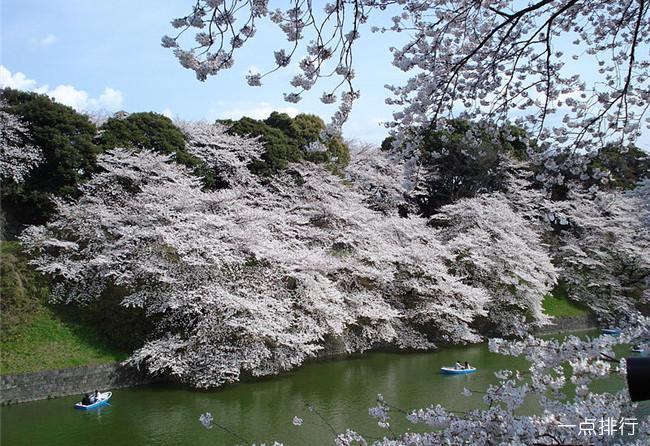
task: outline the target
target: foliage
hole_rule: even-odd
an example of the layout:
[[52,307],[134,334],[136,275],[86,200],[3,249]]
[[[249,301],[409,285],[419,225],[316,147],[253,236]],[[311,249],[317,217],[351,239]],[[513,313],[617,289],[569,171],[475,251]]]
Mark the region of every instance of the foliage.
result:
[[598,153],[592,161],[592,166],[605,171],[609,180],[608,182],[611,186],[627,190],[634,189],[643,179],[649,179],[650,171],[650,156],[643,151],[635,147],[630,147],[625,150],[612,146],[606,146],[598,151]]
[[53,212],[52,197],[76,197],[78,185],[87,179],[95,169],[98,150],[93,143],[96,130],[93,124],[84,116],[79,114],[71,108],[52,101],[44,95],[22,92],[5,88],[0,94],[6,105],[4,111],[21,119],[26,127],[28,134],[22,134],[29,139],[22,142],[26,151],[32,147],[41,151],[43,157],[42,162],[33,167],[21,183],[2,179],[2,207],[10,224],[18,226],[43,223]]
[[266,152],[262,155],[260,160],[254,161],[251,167],[255,172],[268,175],[273,174],[287,167],[288,163],[298,161],[300,157],[300,149],[281,129],[271,126],[262,121],[244,117],[237,121],[231,124],[227,121],[219,121],[222,123],[230,126],[228,132],[232,134],[249,137],[260,137],[260,141],[263,142]]
[[[470,198],[482,193],[505,191],[507,180],[507,165],[509,160],[513,159],[521,161],[528,159],[527,149],[528,143],[525,133],[521,129],[513,128],[498,129],[482,124],[455,119],[447,121],[441,121],[423,130],[414,129],[420,136],[419,158],[416,182],[422,182],[413,193],[423,215],[430,216],[442,206],[453,203],[462,198]],[[392,138],[388,138],[381,146],[387,146]]]
[[569,151],[558,151],[554,153],[548,153],[543,156],[534,156],[534,164],[533,169],[536,174],[536,183],[538,187],[543,188],[549,191],[553,200],[566,200],[571,189],[577,185],[586,189],[594,187],[605,191],[614,189],[625,190],[633,189],[647,176],[650,169],[650,162],[647,154],[636,147],[631,147],[623,149],[612,146],[607,146],[598,150],[585,153]]
[[274,112],[265,120],[256,120],[246,117],[234,122],[230,121],[219,121],[223,124],[229,125],[228,133],[251,137],[259,137],[266,149],[260,160],[253,162],[251,167],[255,172],[265,174],[273,174],[287,167],[288,163],[296,162],[302,159],[318,163],[329,163],[332,169],[337,170],[347,165],[350,159],[349,150],[346,144],[338,137],[334,137],[323,143],[320,142],[320,134],[325,128],[324,122],[317,116],[304,114],[300,114],[293,118],[283,113]]
[[199,160],[186,152],[184,135],[168,117],[152,112],[144,112],[125,115],[119,114],[108,119],[99,129],[99,135],[97,139],[97,145],[104,151],[118,147],[131,149],[155,151],[165,155],[174,155],[174,160],[191,168],[199,164]]
[[390,155],[388,151],[375,148],[370,144],[357,141],[348,141],[352,160],[345,170],[346,180],[353,183],[368,193],[367,202],[371,208],[387,214],[394,214],[396,209],[400,216],[406,217],[410,214],[419,215],[419,209],[415,209],[413,203],[405,199],[406,191],[413,188],[408,181],[403,178],[404,164],[400,159]]
[[447,223],[446,228],[441,229],[441,239],[453,257],[448,263],[450,268],[467,283],[488,290],[490,302],[487,306],[488,313],[487,320],[493,331],[503,336],[521,336],[525,334],[530,324],[543,324],[548,321],[542,310],[542,297],[551,290],[557,279],[557,273],[547,249],[542,243],[536,228],[512,210],[506,197],[498,192],[461,200],[455,204],[444,206],[433,218]]
[[641,206],[641,219],[647,228],[650,228],[650,179],[644,179],[632,190],[625,193],[626,196],[628,196],[637,198]]
[[650,235],[644,222],[648,217],[637,199],[619,193],[589,192],[574,187],[565,201],[546,201],[545,218],[555,226],[559,241],[558,247],[554,257],[572,299],[583,302],[605,319],[614,320],[623,312],[647,307],[648,297],[648,282],[650,270]]
[[[485,327],[504,335],[520,335],[546,319],[540,302],[561,276],[574,297],[601,313],[613,308],[630,313],[647,298],[647,234],[636,199],[614,191],[608,203],[587,194],[573,194],[567,202],[552,201],[531,185],[529,163],[508,160],[505,192],[484,193],[443,207],[433,220],[415,216],[404,199],[402,166],[390,162],[394,154],[352,144],[356,157],[343,180],[315,163],[292,163],[272,178],[254,174],[248,167],[266,153],[262,141],[228,133],[226,125],[201,123],[177,123],[187,141],[186,150],[213,170],[220,187],[208,190],[190,170],[153,151],[113,149],[99,159],[101,170],[82,186],[82,196],[75,202],[57,200],[59,215],[45,226],[30,227],[22,236],[40,270],[52,277],[56,301],[96,308],[126,307],[138,330],[128,334],[139,347],[128,361],[152,373],[166,373],[199,387],[211,387],[239,379],[241,373],[264,375],[291,368],[335,344],[348,353],[389,345],[405,348],[431,348],[440,343],[478,342]],[[278,126],[291,122],[276,115]]]
[[[460,117],[507,123],[512,118],[518,126],[531,130],[539,140],[586,150],[603,146],[608,139],[625,148],[640,136],[640,129],[647,112],[650,87],[650,66],[645,49],[650,41],[647,25],[650,8],[645,0],[586,2],[571,0],[517,2],[502,0],[473,1],[445,0],[426,2],[411,0],[353,0],[330,3],[318,8],[310,2],[293,0],[283,9],[270,10],[268,0],[255,1],[235,0],[223,1],[199,0],[188,4],[191,8],[188,14],[171,21],[178,34],[163,37],[161,45],[172,50],[183,67],[193,70],[201,81],[233,66],[235,52],[256,35],[258,21],[268,18],[285,33],[289,47],[274,51],[275,67],[265,73],[248,73],[249,85],[259,86],[266,75],[278,69],[297,66],[300,72],[289,81],[295,90],[285,95],[285,101],[296,102],[321,79],[333,77],[340,80],[320,97],[324,103],[337,102],[336,91],[345,88],[329,129],[336,133],[349,115],[351,104],[360,94],[354,88],[354,53],[365,26],[373,23],[372,31],[408,34],[407,42],[400,48],[391,48],[394,66],[414,75],[402,86],[388,86],[395,97],[389,102],[404,108],[394,114],[396,137],[406,136],[410,128],[451,117],[461,109]],[[556,113],[558,125],[548,128]]]

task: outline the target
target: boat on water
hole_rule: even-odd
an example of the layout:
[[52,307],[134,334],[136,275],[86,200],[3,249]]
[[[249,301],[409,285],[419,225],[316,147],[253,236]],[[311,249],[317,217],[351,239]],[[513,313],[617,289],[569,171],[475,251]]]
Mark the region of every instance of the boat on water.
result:
[[609,334],[616,335],[620,334],[620,331],[615,329],[601,329],[601,333],[604,334]]
[[645,353],[645,350],[643,348],[639,347],[633,347],[631,350],[632,353],[637,353],[642,354],[640,353]]
[[452,366],[444,366],[446,367],[441,367],[441,372],[444,374],[466,374],[476,372],[476,368],[475,367],[465,368],[459,368]]
[[98,392],[96,399],[88,404],[83,404],[83,401],[76,404],[75,407],[77,409],[91,409],[107,404],[110,399],[112,395],[112,392]]

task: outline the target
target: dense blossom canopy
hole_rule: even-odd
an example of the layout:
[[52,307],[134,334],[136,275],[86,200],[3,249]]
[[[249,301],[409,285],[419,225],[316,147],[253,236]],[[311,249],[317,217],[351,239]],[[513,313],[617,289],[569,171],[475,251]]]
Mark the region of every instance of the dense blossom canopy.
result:
[[188,150],[216,167],[232,187],[211,192],[201,190],[200,180],[166,157],[146,151],[136,152],[116,149],[99,158],[103,171],[82,187],[83,195],[76,203],[58,201],[59,217],[47,226],[30,228],[23,237],[25,243],[40,253],[37,260],[40,269],[52,275],[58,283],[55,294],[59,300],[85,302],[98,299],[112,283],[128,289],[121,304],[144,308],[151,317],[161,317],[160,332],[130,359],[153,373],[166,370],[198,386],[210,386],[237,379],[242,370],[264,375],[291,367],[337,340],[344,351],[361,351],[384,343],[414,348],[432,347],[436,341],[461,342],[481,339],[470,325],[491,298],[484,289],[463,283],[446,269],[447,250],[436,242],[436,233],[419,218],[404,219],[367,208],[364,194],[315,164],[294,165],[270,182],[251,174],[245,166],[263,151],[258,142],[224,133],[226,127],[187,123],[181,126],[190,136]]

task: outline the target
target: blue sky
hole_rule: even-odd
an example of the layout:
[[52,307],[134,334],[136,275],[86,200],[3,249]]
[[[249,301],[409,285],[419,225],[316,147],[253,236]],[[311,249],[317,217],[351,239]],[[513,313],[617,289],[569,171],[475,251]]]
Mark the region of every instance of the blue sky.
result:
[[[264,71],[273,67],[273,51],[286,47],[283,35],[272,23],[260,28],[255,38],[237,54],[235,67],[203,82],[198,81],[193,72],[182,68],[169,49],[160,47],[161,36],[174,33],[169,21],[189,13],[193,1],[186,0],[2,0],[2,39],[1,72],[3,85],[46,93],[61,102],[83,111],[101,111],[110,113],[122,110],[129,112],[152,111],[187,120],[250,117],[265,118],[273,109],[293,114],[301,112],[318,114],[327,122],[336,109],[336,105],[323,105],[319,99],[325,87],[316,86],[298,105],[284,102],[282,93],[290,91],[289,81],[296,71],[280,71],[265,79],[263,87],[248,87],[244,76],[252,66]],[[363,91],[344,130],[345,137],[380,143],[388,132],[378,123],[391,119],[392,109],[383,102],[388,92],[383,86],[387,83],[402,83],[406,76],[390,65],[391,57],[388,48],[395,36],[372,34],[368,28],[362,35],[356,55],[356,87]]]

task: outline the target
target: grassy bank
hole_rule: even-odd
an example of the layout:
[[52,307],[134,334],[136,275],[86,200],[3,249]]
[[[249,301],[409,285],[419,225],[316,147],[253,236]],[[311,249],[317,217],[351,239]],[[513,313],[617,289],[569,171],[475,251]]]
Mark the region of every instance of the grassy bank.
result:
[[566,289],[563,282],[560,282],[553,290],[551,294],[545,295],[542,304],[545,314],[551,316],[563,318],[568,317],[575,317],[590,314],[591,312],[587,307],[569,299]]
[[123,351],[109,347],[88,321],[75,319],[73,315],[47,303],[49,289],[47,281],[29,265],[27,259],[18,242],[1,242],[0,247],[0,308],[2,315],[0,328],[0,374],[10,374],[96,364],[122,360],[128,355]]
[[29,323],[16,330],[12,336],[2,339],[1,353],[2,365],[0,374],[11,374],[53,369],[66,368],[125,360],[128,354],[108,348],[90,330],[86,335],[82,332],[90,328],[62,320],[52,309],[45,308]]

